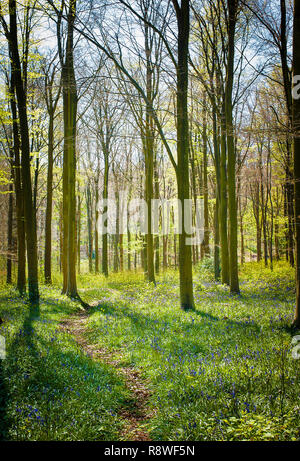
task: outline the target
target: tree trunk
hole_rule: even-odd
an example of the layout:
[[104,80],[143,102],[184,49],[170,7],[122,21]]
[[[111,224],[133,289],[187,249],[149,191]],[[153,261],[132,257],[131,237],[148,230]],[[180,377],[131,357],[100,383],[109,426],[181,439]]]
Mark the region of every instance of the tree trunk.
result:
[[[8,206],[7,229],[7,262],[6,281],[7,285],[12,283],[12,265],[13,243],[13,172],[11,172],[11,182],[9,183]],[[10,156],[12,163],[13,156],[12,152]],[[12,171],[12,164],[11,169]]]
[[74,25],[76,14],[76,0],[71,0],[67,18],[67,32],[65,61],[62,68],[63,108],[64,132],[64,147],[63,170],[63,215],[64,219],[63,234],[63,246],[64,244],[63,259],[64,283],[63,289],[68,296],[75,299],[80,298],[77,291],[76,272],[76,222],[75,218],[76,214],[76,195],[75,191],[76,179],[76,127],[77,105],[77,93],[74,66],[73,51],[73,41]]
[[204,239],[203,244],[204,252],[204,256],[210,256],[209,239],[209,225],[208,202],[208,178],[207,169],[208,165],[207,150],[207,116],[206,97],[204,93],[204,104],[203,127],[203,187],[204,209]]
[[77,231],[77,269],[79,274],[80,274],[81,268],[81,206],[80,187],[78,183],[78,194],[77,213],[77,227],[76,225]]
[[25,88],[23,83],[18,45],[17,20],[17,10],[15,0],[9,0],[9,6],[10,24],[9,47],[10,56],[14,75],[14,81],[18,107],[22,157],[21,164],[24,204],[25,229],[26,235],[27,256],[28,278],[28,284],[29,300],[33,303],[37,302],[39,298],[38,275],[37,241],[36,224],[36,217],[33,202],[31,177],[29,136],[27,112],[27,105]]
[[[98,226],[99,212],[98,208],[99,196],[99,183],[98,176],[95,185],[95,274],[99,273],[99,241]],[[97,174],[98,175],[98,171]]]
[[105,163],[104,176],[103,195],[104,207],[103,205],[102,226],[102,272],[107,278],[108,274],[108,235],[105,229],[108,223],[107,221],[108,205],[107,207],[108,191],[108,177],[109,169],[108,160],[108,156],[106,153],[104,156]]
[[52,234],[52,213],[53,191],[53,151],[54,129],[54,115],[51,111],[49,115],[48,140],[48,158],[47,181],[47,191],[46,206],[45,229],[45,242],[44,265],[44,275],[46,284],[52,284],[51,273],[51,256]]
[[228,246],[227,223],[227,180],[226,157],[226,131],[225,116],[222,109],[221,120],[221,143],[220,166],[220,191],[219,218],[220,230],[221,252],[221,280],[223,284],[229,284],[229,259]]
[[214,217],[215,226],[214,251],[214,277],[217,282],[220,278],[220,253],[219,249],[220,245],[219,228],[220,228],[218,220],[219,220],[219,202],[218,193],[216,193],[216,199]]
[[21,176],[20,151],[19,130],[17,119],[17,111],[14,87],[15,87],[14,80],[14,72],[12,72],[12,77],[10,92],[10,101],[13,123],[13,138],[14,160],[13,168],[16,199],[17,236],[17,257],[18,261],[17,284],[17,288],[21,296],[23,295],[26,289],[26,255],[25,230],[24,207],[24,200],[22,191]]
[[[155,236],[154,240],[155,256],[155,273],[159,275],[160,265],[160,256],[159,252],[160,246],[160,242],[159,233]],[[154,164],[154,187],[155,199],[159,201],[159,174],[158,169],[157,154],[155,155]]]
[[[145,142],[145,192],[147,207],[147,233],[146,237],[147,259],[147,268],[146,277],[149,282],[155,283],[154,258],[154,249],[152,229],[152,205],[153,193],[154,171],[154,141],[153,122],[151,106],[147,105],[146,109]],[[153,74],[151,66],[151,49],[149,39],[149,26],[145,23],[145,40],[146,62],[146,89],[147,99],[152,102],[153,98],[152,80]]]

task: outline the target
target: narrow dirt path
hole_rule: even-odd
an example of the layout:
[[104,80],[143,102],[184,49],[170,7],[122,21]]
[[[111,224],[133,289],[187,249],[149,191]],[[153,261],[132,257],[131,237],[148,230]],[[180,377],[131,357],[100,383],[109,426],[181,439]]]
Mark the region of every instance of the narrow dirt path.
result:
[[121,365],[120,351],[113,352],[103,348],[99,349],[96,345],[89,344],[84,335],[88,318],[88,314],[84,312],[71,318],[67,319],[61,322],[61,329],[72,335],[80,347],[95,360],[100,360],[113,367],[125,378],[125,382],[133,397],[133,402],[130,408],[123,408],[119,413],[119,417],[125,422],[124,429],[120,435],[120,440],[139,441],[151,441],[149,435],[142,424],[153,416],[153,412],[147,406],[148,401],[150,396],[150,392],[145,381],[141,377],[139,371],[131,367],[125,367]]

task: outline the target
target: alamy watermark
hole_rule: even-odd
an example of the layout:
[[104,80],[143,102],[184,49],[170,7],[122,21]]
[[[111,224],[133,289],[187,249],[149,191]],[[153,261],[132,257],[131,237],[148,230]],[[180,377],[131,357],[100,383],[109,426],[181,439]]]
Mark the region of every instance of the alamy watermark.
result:
[[[118,202],[113,199],[103,199],[98,202],[98,211],[100,212],[97,225],[99,235],[108,234],[114,235],[119,234],[125,234],[128,232],[145,235],[151,230],[151,233],[155,235],[167,235],[171,232],[175,234],[186,233],[186,245],[194,245],[202,243],[204,235],[204,199],[198,199],[195,201],[186,198],[183,202],[178,199],[152,199],[149,208],[147,202],[143,199],[134,199],[128,200],[128,195],[126,191],[120,192]],[[151,219],[151,225],[147,225]]]
[[5,339],[1,334],[0,336],[0,360],[6,358],[6,348]]

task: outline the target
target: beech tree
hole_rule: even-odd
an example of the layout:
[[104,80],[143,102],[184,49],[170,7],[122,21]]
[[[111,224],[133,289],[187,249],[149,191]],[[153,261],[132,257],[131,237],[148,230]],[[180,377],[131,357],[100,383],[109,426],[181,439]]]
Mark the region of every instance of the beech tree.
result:
[[[300,101],[299,94],[293,96],[294,98],[292,104],[292,123],[294,140],[293,141],[294,178],[295,202],[294,201],[295,215],[295,226],[296,264],[296,306],[293,326],[299,328],[300,326]],[[294,0],[294,14],[293,37],[293,83],[295,84],[299,82],[300,70],[300,49],[299,45],[300,41],[300,0]]]

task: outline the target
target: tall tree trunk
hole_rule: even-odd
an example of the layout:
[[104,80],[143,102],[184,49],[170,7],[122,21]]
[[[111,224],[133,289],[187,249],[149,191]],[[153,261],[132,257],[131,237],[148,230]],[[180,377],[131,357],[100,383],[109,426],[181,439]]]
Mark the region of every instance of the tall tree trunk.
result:
[[29,132],[28,128],[27,107],[26,94],[22,75],[18,44],[17,19],[17,9],[15,0],[9,0],[10,29],[9,40],[9,49],[14,77],[14,81],[18,108],[22,155],[21,166],[24,203],[25,230],[26,234],[27,259],[28,275],[28,290],[30,302],[36,302],[39,298],[38,275],[37,241],[36,222],[36,217],[33,202],[31,176],[30,155]]
[[17,288],[20,294],[23,295],[26,289],[26,244],[24,210],[24,199],[22,191],[21,175],[20,152],[19,127],[17,120],[17,111],[14,87],[15,87],[14,80],[14,72],[12,72],[12,78],[10,92],[10,101],[13,124],[13,138],[14,160],[13,164],[14,182],[16,198],[16,207],[17,229],[17,257],[18,261],[17,284]]
[[177,16],[178,36],[178,45],[177,49],[178,53],[177,81],[177,168],[176,172],[177,176],[178,195],[182,208],[179,239],[179,263],[180,285],[180,303],[182,309],[194,309],[193,285],[192,272],[191,246],[187,244],[187,233],[185,227],[185,211],[186,205],[185,200],[189,200],[189,138],[188,115],[187,105],[188,75],[188,51],[190,20],[190,4],[189,0],[182,0],[180,8],[176,0],[173,1]]
[[88,237],[88,252],[89,270],[90,274],[93,270],[93,260],[92,262],[93,256],[93,248],[92,227],[92,202],[91,195],[90,184],[89,181],[86,190],[86,197],[87,217]]
[[219,228],[220,230],[219,221],[219,200],[218,193],[216,193],[216,199],[214,215],[215,232],[214,239],[214,277],[217,282],[220,278],[220,241]]
[[[99,273],[99,238],[98,227],[99,211],[98,207],[99,197],[99,180],[97,175],[97,179],[95,185],[95,236],[95,274]],[[98,176],[98,171],[97,174]]]
[[227,182],[226,153],[226,130],[225,115],[222,109],[221,120],[221,132],[220,136],[221,138],[220,169],[220,190],[219,217],[220,231],[221,253],[221,280],[223,284],[229,284],[229,259],[228,244],[227,221]]
[[54,129],[54,115],[51,111],[49,115],[48,138],[48,158],[47,181],[47,189],[46,206],[45,229],[45,241],[44,264],[44,275],[46,284],[52,284],[51,269],[51,255],[52,233],[52,219],[53,185],[53,151]]
[[81,267],[81,206],[80,187],[78,182],[77,197],[77,217],[76,221],[77,237],[77,261],[76,259],[77,265],[77,270],[80,275]]
[[204,239],[203,243],[204,251],[204,256],[209,256],[210,252],[209,243],[209,223],[208,200],[208,174],[207,170],[208,166],[207,143],[207,114],[206,99],[206,95],[204,94],[204,101],[203,124],[203,187],[204,209]]
[[168,266],[168,237],[167,235],[163,235],[163,269],[166,270]]
[[120,230],[120,222],[119,218],[120,214],[120,202],[119,189],[117,185],[117,179],[115,175],[115,190],[116,212],[116,232],[114,236],[113,237],[114,247],[113,268],[114,272],[118,272],[120,259],[119,258],[119,252]]
[[214,223],[215,228],[214,245],[214,277],[217,282],[220,278],[220,221],[220,192],[221,188],[220,179],[220,149],[218,136],[217,121],[217,113],[216,106],[214,98],[212,106],[213,132],[214,159],[215,163],[216,181],[216,190],[215,194],[216,198],[215,208]]
[[76,234],[76,194],[75,190],[76,184],[76,128],[77,106],[77,93],[74,66],[74,60],[73,56],[74,48],[73,41],[74,25],[76,14],[76,0],[71,0],[69,6],[67,18],[67,35],[66,44],[65,61],[62,62],[63,58],[61,55],[62,70],[63,106],[64,134],[63,182],[63,246],[64,244],[63,259],[64,283],[63,289],[68,296],[75,299],[80,299],[77,291],[76,270],[76,245],[77,241]]
[[[148,104],[146,110],[146,120],[145,133],[146,137],[145,142],[145,192],[147,207],[147,233],[146,237],[147,259],[147,269],[146,276],[148,281],[155,283],[154,258],[154,249],[152,227],[152,205],[153,193],[154,171],[154,137],[152,111]],[[153,81],[152,83],[153,73],[151,63],[151,49],[149,33],[149,26],[145,23],[145,40],[146,62],[146,89],[147,99],[152,102],[153,98]]]
[[232,112],[232,93],[234,73],[234,58],[235,36],[237,9],[238,0],[228,0],[228,56],[226,81],[225,100],[226,127],[228,162],[228,200],[229,222],[229,255],[230,289],[231,293],[239,293],[238,265],[237,248],[237,212],[236,189],[236,153],[234,139],[234,132]]
[[105,162],[104,171],[103,200],[104,202],[103,210],[102,219],[102,272],[107,278],[108,274],[108,235],[105,229],[108,224],[107,219],[108,208],[107,204],[108,194],[108,177],[109,171],[108,154],[105,154],[104,157]]
[[[9,184],[8,205],[7,228],[7,260],[6,281],[7,285],[12,283],[12,265],[13,243],[13,171],[11,171],[11,181]],[[11,152],[10,158],[11,164],[13,160],[13,152]],[[12,165],[11,166],[11,170],[13,170]]]
[[[156,153],[154,161],[154,189],[155,199],[159,201],[159,177],[158,166],[157,153]],[[159,252],[160,246],[160,242],[159,233],[155,236],[154,240],[155,256],[155,273],[159,275],[160,265],[160,256]]]

